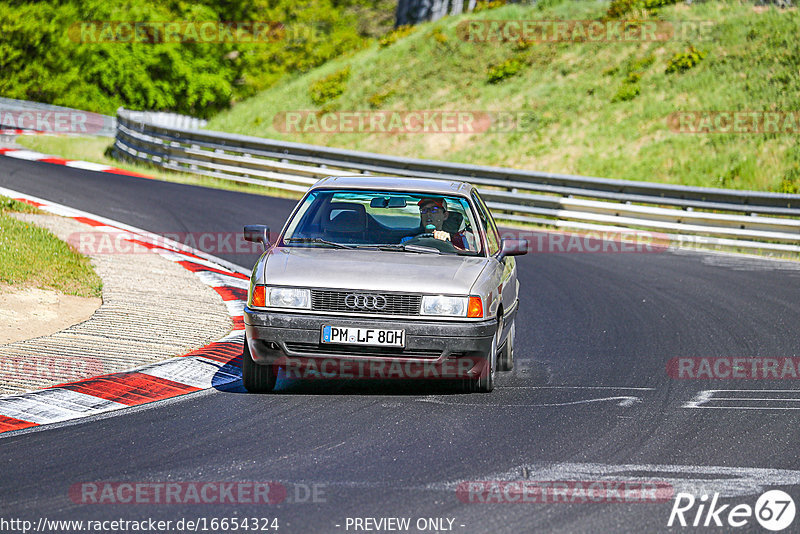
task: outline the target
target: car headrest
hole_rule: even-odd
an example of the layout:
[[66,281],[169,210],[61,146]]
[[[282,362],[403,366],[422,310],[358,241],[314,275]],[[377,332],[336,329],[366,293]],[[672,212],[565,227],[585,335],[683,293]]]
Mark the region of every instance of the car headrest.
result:
[[442,225],[442,230],[451,233],[455,233],[459,232],[463,220],[463,216],[460,212],[450,211],[449,210],[447,220],[446,218]]
[[363,232],[366,228],[366,211],[363,204],[355,203],[336,202],[331,204],[328,208],[324,222],[324,228],[326,232],[345,233],[356,233]]

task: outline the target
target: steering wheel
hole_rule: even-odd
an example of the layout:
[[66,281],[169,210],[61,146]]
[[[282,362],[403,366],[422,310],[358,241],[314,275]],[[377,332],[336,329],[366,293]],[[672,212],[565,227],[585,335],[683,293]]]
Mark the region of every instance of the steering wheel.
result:
[[427,231],[417,235],[410,239],[427,238],[435,238],[434,231],[435,233],[435,225],[431,224],[429,224],[425,226],[425,230],[428,230]]
[[435,238],[433,232],[424,232],[426,233],[419,234],[404,242],[407,246],[408,244],[425,246],[435,248],[442,252],[453,252],[457,251],[456,247],[448,240],[442,240]]

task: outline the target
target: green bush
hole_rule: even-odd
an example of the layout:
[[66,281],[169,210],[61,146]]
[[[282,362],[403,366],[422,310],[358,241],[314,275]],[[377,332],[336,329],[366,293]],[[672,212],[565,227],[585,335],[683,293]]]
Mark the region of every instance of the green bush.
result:
[[631,72],[626,76],[625,83],[630,84],[637,84],[641,79],[641,74],[637,72]]
[[629,101],[635,98],[641,93],[641,89],[639,83],[642,77],[642,73],[634,71],[635,68],[645,68],[645,66],[651,64],[654,59],[648,57],[641,60],[633,60],[627,67],[627,73],[622,84],[610,101],[613,103]]
[[685,0],[644,0],[645,8],[652,10],[656,10],[659,8],[664,7],[678,3]]
[[382,107],[385,102],[389,99],[395,94],[395,90],[392,88],[388,88],[377,92],[371,95],[367,100],[370,107],[374,109],[378,109]]
[[514,75],[521,71],[524,66],[523,62],[515,58],[510,58],[497,65],[489,66],[487,70],[487,81],[492,84],[497,83]]
[[523,52],[529,50],[534,44],[534,40],[518,39],[514,45],[514,50],[517,52]]
[[[201,116],[207,116],[228,106],[238,73],[234,62],[225,57],[234,50],[231,44],[198,44],[110,42],[81,42],[81,32],[70,32],[70,28],[80,20],[109,20],[113,19],[155,21],[178,19],[177,15],[158,5],[143,3],[115,12],[113,6],[96,0],[58,5],[54,2],[10,6],[0,3],[0,33],[3,37],[0,47],[0,94],[10,97],[56,104],[111,114],[121,105],[137,109],[170,110]],[[182,17],[189,20],[216,20],[216,14],[203,7],[197,7],[193,17]]]
[[414,26],[408,25],[402,25],[387,34],[379,40],[379,48],[385,48],[393,44],[399,40],[413,33],[415,29]]
[[627,67],[628,72],[639,72],[647,69],[651,65],[655,62],[655,55],[651,54],[643,58],[633,60]]
[[636,8],[642,2],[639,0],[612,0],[609,5],[606,14],[607,18],[615,19],[620,18]]
[[476,4],[473,10],[473,13],[494,9],[505,6],[507,4],[507,0],[479,0]]
[[612,76],[619,72],[619,68],[616,66],[612,66],[604,68],[601,74],[604,76]]
[[706,53],[699,50],[692,46],[690,46],[686,52],[681,52],[674,55],[668,62],[665,71],[666,74],[677,72],[684,72],[696,66],[706,55]]
[[636,83],[624,83],[617,91],[611,101],[613,103],[626,101],[630,101],[641,93],[640,86]]
[[783,176],[775,191],[781,193],[796,194],[800,194],[800,149],[796,145],[786,151],[786,156],[788,167]]
[[632,12],[639,11],[647,11],[654,12],[663,7],[677,3],[681,0],[612,0],[609,5],[606,15],[608,18],[615,19],[621,18]]
[[[271,86],[287,75],[308,71],[342,54],[364,47],[370,40],[359,32],[359,15],[369,15],[377,26],[384,23],[375,6],[385,10],[385,4],[371,0],[309,0],[301,4],[290,0],[199,0],[195,2],[158,2],[154,0],[131,2],[108,2],[104,0],[48,0],[39,2],[0,2],[0,94],[9,97],[55,104],[113,115],[119,106],[137,109],[173,111],[207,118],[237,101]],[[282,23],[285,29],[267,42],[193,42],[187,43],[81,42],[80,22],[113,20],[150,22],[183,21],[272,21]]]
[[792,170],[795,172],[790,172],[791,176],[788,175],[784,177],[779,185],[775,191],[780,193],[795,194],[800,194],[800,170],[796,168]]
[[347,67],[343,69],[327,76],[312,83],[309,89],[309,94],[312,101],[315,105],[320,106],[340,96],[345,91],[347,82],[350,76],[350,68]]
[[437,27],[432,31],[432,35],[435,41],[440,45],[445,45],[448,43],[449,39],[445,33],[441,29]]

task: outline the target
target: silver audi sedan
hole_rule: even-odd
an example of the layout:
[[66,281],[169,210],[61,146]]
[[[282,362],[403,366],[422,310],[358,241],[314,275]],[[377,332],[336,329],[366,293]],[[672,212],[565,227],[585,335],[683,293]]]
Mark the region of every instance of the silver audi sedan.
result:
[[527,241],[501,238],[491,214],[475,188],[464,182],[394,177],[353,176],[324,178],[311,187],[299,202],[279,235],[272,242],[268,227],[252,224],[243,228],[246,240],[263,243],[266,249],[252,271],[244,320],[246,331],[242,367],[244,388],[253,393],[273,390],[281,367],[288,378],[456,379],[468,391],[488,392],[493,390],[496,371],[508,371],[513,367],[514,321],[520,303],[515,256],[527,253]]

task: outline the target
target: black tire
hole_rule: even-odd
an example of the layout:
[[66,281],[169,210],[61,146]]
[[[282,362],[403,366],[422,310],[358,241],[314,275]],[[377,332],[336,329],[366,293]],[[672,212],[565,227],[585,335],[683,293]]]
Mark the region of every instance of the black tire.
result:
[[491,392],[494,388],[495,376],[497,369],[497,348],[498,340],[501,334],[498,322],[498,328],[496,333],[492,340],[492,344],[485,358],[479,377],[475,378],[466,379],[465,388],[468,392],[473,392],[486,393]]
[[247,341],[245,340],[243,349],[242,360],[242,373],[243,385],[248,392],[255,393],[262,393],[271,392],[274,388],[277,377],[272,365],[261,365],[254,362],[251,356]]
[[498,371],[505,372],[513,371],[514,361],[514,353],[515,323],[512,323],[506,342],[498,358]]

